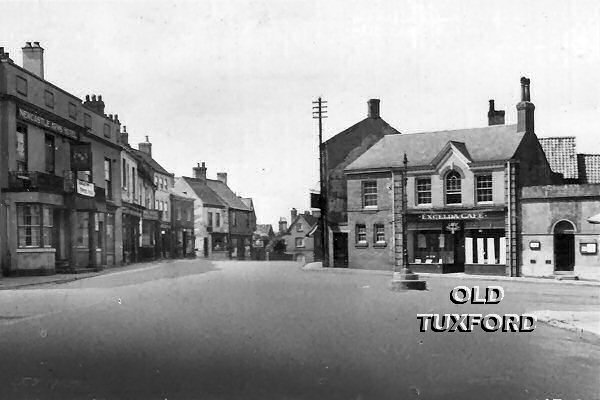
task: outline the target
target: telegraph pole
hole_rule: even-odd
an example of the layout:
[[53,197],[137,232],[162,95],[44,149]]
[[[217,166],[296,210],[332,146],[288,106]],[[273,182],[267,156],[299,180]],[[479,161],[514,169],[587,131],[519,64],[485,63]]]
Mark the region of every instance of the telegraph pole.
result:
[[329,267],[328,229],[327,216],[327,206],[328,202],[327,191],[327,171],[326,154],[322,136],[322,120],[328,116],[324,115],[327,113],[327,101],[322,100],[320,96],[317,101],[312,102],[313,106],[312,109],[313,119],[318,119],[319,129],[319,155],[320,177],[320,194],[319,198],[320,212],[320,218],[319,223],[321,234],[322,258],[323,267]]

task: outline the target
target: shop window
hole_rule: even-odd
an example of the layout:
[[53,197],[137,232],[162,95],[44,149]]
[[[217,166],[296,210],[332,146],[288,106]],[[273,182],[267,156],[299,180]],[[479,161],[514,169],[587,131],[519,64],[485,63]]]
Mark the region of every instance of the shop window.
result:
[[220,218],[221,217],[220,213],[216,213],[215,216],[216,220],[215,221],[215,225],[216,227],[220,227],[221,223]]
[[74,120],[76,120],[77,116],[77,106],[73,103],[69,102],[68,109],[69,117]]
[[[212,212],[208,212],[207,221],[209,227],[212,227],[213,225],[213,214]],[[218,213],[217,215],[217,222],[218,220]]]
[[374,240],[375,244],[384,244],[386,243],[385,232],[385,228],[383,224],[375,224],[374,227]]
[[427,264],[432,263],[437,264],[442,263],[446,263],[450,264],[454,263],[454,244],[453,235],[436,231],[421,231],[413,233],[413,246],[409,248],[409,260],[414,263],[422,263]]
[[295,246],[298,248],[303,248],[304,246],[304,239],[302,238],[295,238]]
[[77,230],[77,247],[84,248],[89,248],[89,212],[77,212],[77,223],[78,221]]
[[27,126],[21,123],[17,123],[16,136],[16,153],[17,171],[22,172],[26,172],[28,169],[28,149]]
[[50,108],[54,108],[54,95],[51,91],[45,90],[44,95],[44,97],[45,105]]
[[40,205],[32,204],[23,204],[17,206],[18,232],[18,248],[35,247],[42,247],[41,232],[42,226]]
[[16,78],[16,92],[20,94],[26,96],[28,95],[28,83],[26,79],[22,77],[18,76]]
[[363,207],[377,207],[377,181],[362,181],[362,191]]
[[446,176],[445,180],[446,198],[446,204],[459,204],[462,202],[461,189],[461,178],[460,174],[456,171],[450,171]]
[[465,243],[465,264],[506,264],[506,242],[504,230],[470,230],[466,232]]
[[431,178],[419,178],[416,180],[417,196],[417,204],[431,204],[432,200],[431,187]]
[[493,199],[492,194],[492,174],[482,175],[476,177],[476,184],[477,202],[492,202]]
[[367,244],[367,234],[366,225],[362,224],[357,224],[356,227],[356,243],[359,244]]

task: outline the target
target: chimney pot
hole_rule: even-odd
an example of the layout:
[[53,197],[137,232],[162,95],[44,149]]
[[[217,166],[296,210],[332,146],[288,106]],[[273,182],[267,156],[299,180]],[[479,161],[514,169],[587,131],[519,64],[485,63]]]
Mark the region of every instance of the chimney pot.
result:
[[380,100],[378,99],[371,99],[369,100],[368,101],[368,117],[371,118],[380,118]]
[[96,94],[92,95],[92,101],[95,102],[96,100],[96,95],[94,95]]
[[40,47],[40,42],[39,41],[35,41],[33,42],[35,47]]
[[30,42],[26,42],[26,45],[22,49],[23,68],[32,73],[44,79],[44,67],[43,54],[44,50],[39,46],[39,42],[33,42],[38,44],[32,47]]
[[4,47],[0,47],[0,55],[4,54]]
[[31,42],[26,42],[26,47],[32,47],[31,44]]
[[498,125],[504,125],[505,123],[505,111],[503,110],[495,110],[495,103],[493,99],[490,99],[489,102],[488,120],[488,124],[489,126]]
[[525,132],[534,133],[534,112],[535,108],[534,104],[530,100],[530,78],[522,77],[520,81],[521,85],[521,101],[517,105],[517,109],[518,113],[517,118],[517,132]]

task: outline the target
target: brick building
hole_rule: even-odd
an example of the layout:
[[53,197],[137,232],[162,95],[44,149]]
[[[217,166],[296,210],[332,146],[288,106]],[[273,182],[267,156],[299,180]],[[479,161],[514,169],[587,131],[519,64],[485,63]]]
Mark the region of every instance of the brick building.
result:
[[[404,263],[403,233],[406,228],[408,262],[414,271],[451,272],[464,272],[517,276],[519,272],[521,254],[518,236],[521,229],[519,216],[520,194],[525,187],[561,183],[563,178],[552,171],[534,131],[534,106],[530,99],[528,78],[521,81],[521,101],[517,105],[518,121],[516,125],[503,125],[503,113],[494,109],[494,103],[490,102],[487,127],[447,131],[386,135],[345,169],[347,180],[349,244],[349,263],[352,268],[381,269],[401,268]],[[407,166],[403,161],[403,154],[407,155]]]
[[281,238],[285,241],[286,247],[285,253],[292,255],[293,260],[303,263],[309,263],[315,261],[315,245],[319,246],[315,241],[315,236],[311,234],[318,224],[318,219],[308,211],[299,215],[294,207],[291,211],[291,223],[285,234]]
[[171,216],[172,220],[171,224],[172,234],[172,246],[171,251],[172,257],[180,258],[191,257],[195,257],[195,253],[194,246],[195,242],[194,231],[194,198],[176,195],[172,193],[170,202],[172,211]]

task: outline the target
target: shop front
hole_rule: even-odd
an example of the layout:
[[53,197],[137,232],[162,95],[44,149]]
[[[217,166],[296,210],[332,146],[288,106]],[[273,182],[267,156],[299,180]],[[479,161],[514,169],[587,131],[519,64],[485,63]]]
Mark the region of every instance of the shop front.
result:
[[506,262],[505,215],[504,210],[463,210],[456,212],[410,212],[407,217],[407,245],[410,268],[417,272],[453,273],[460,272],[478,274],[505,275]]

